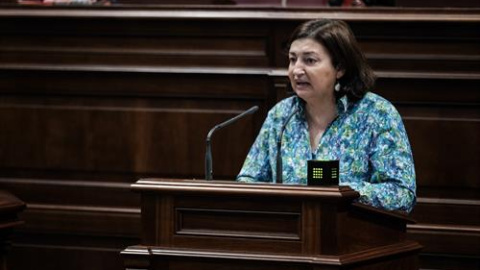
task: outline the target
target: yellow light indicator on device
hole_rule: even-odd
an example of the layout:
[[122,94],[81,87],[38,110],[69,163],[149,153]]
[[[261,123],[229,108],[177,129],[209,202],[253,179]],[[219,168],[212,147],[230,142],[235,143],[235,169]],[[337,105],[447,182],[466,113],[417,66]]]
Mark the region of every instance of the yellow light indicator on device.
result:
[[323,168],[314,168],[313,171],[313,178],[318,179],[324,178],[323,177]]

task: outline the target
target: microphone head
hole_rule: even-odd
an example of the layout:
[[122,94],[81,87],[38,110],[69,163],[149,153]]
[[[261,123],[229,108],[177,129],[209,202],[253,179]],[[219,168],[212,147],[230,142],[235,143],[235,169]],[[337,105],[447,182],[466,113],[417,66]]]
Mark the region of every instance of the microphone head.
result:
[[246,114],[250,114],[256,112],[259,108],[259,107],[255,105],[255,106],[252,107],[245,112]]

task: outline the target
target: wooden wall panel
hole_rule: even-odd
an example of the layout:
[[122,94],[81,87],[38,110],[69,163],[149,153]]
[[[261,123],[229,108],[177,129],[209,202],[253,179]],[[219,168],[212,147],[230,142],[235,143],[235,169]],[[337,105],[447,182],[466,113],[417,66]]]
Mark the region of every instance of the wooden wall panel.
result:
[[[474,164],[480,164],[478,156],[480,132],[480,111],[477,106],[480,102],[480,97],[477,87],[478,80],[448,78],[450,79],[402,78],[380,78],[377,85],[379,93],[393,102],[402,115],[407,130],[414,154],[420,195],[424,188],[452,188],[456,187],[466,189],[479,187],[480,169]],[[456,89],[455,94],[450,95],[451,89]]]
[[[135,21],[121,20],[114,23],[107,19],[97,18],[92,18],[88,20],[62,19],[62,24],[56,24],[53,19],[38,18],[26,20],[13,18],[7,20],[0,28],[3,33],[10,38],[0,40],[0,46],[3,52],[0,56],[0,61],[6,63],[45,64],[108,65],[179,66],[231,66],[264,67],[269,65],[269,48],[268,29],[251,23],[228,22],[228,27],[222,27],[223,22],[210,22],[190,20],[180,24],[175,20],[171,21],[157,20]],[[43,30],[41,35],[31,27],[32,23]]]
[[19,237],[15,238],[15,242],[12,249],[9,253],[9,269],[70,269],[74,270],[89,269],[95,269],[114,270],[123,269],[123,262],[118,254],[126,243],[136,244],[139,240],[125,237],[105,237],[82,235],[75,235],[71,233],[64,235],[45,234],[41,235],[37,233],[33,234],[24,233]]
[[[243,76],[200,74],[109,74],[48,71],[33,71],[26,79],[21,72],[13,74],[6,72],[1,84],[4,93],[13,93],[12,86],[19,87],[31,95],[38,93],[49,96],[25,98],[11,95],[0,105],[1,117],[5,132],[0,137],[6,143],[0,154],[0,158],[5,160],[3,167],[11,168],[128,173],[203,177],[204,173],[203,163],[205,150],[205,139],[209,129],[255,104],[261,105],[269,85],[267,76],[257,75]],[[251,142],[241,139],[254,137],[264,116],[265,111],[242,120],[235,126],[218,131],[212,142],[214,155],[219,157],[214,169],[219,176],[232,178],[232,171],[238,171]],[[237,148],[227,149],[221,146],[235,141]],[[227,93],[237,88],[233,95]],[[18,120],[23,124],[18,126]],[[95,97],[88,97],[90,93]]]
[[[469,122],[467,119],[442,119],[438,120],[419,117],[415,119],[406,118],[406,125],[412,135],[410,138],[413,147],[421,144],[423,148],[417,147],[413,149],[420,149],[414,152],[416,165],[418,172],[418,178],[423,180],[420,184],[422,187],[451,188],[479,188],[479,183],[473,180],[480,177],[479,169],[473,166],[473,164],[480,164],[480,160],[477,153],[480,135],[480,122],[474,120]],[[438,170],[427,170],[427,168],[435,168]],[[426,151],[421,149],[429,149],[432,151]],[[464,131],[459,134],[459,130]]]
[[480,77],[480,23],[478,10],[340,9],[206,8],[155,7],[69,8],[27,8],[1,7],[0,15],[0,185],[26,202],[28,207],[22,216],[26,223],[15,239],[10,261],[11,269],[28,269],[41,264],[53,269],[91,269],[92,264],[101,269],[119,269],[121,263],[115,255],[126,246],[139,243],[139,195],[130,191],[129,184],[144,176],[191,178],[204,178],[205,134],[215,125],[254,105],[260,106],[259,112],[217,132],[213,137],[214,179],[234,179],[269,109],[280,99],[289,95],[285,70],[287,58],[284,50],[289,33],[302,21],[320,17],[344,19],[350,24],[379,79],[374,91],[392,101],[403,116],[413,149],[417,172],[418,202],[412,215],[419,223],[409,226],[409,236],[426,246],[420,260],[424,269],[477,269],[480,220],[480,159],[480,93],[478,89]]

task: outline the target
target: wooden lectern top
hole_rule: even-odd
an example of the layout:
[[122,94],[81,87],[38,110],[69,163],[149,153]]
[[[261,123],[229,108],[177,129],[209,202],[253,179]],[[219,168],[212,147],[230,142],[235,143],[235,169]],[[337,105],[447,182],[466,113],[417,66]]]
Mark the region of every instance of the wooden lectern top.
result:
[[230,181],[220,181],[216,180],[212,181],[200,180],[174,179],[139,179],[136,183],[131,185],[132,189],[145,192],[147,191],[167,193],[200,194],[222,195],[220,194],[251,196],[259,195],[266,196],[280,196],[289,198],[298,197],[324,199],[335,198],[340,199],[340,198],[349,200],[359,197],[359,193],[348,186],[322,187],[316,186],[292,185],[260,183],[245,183]]

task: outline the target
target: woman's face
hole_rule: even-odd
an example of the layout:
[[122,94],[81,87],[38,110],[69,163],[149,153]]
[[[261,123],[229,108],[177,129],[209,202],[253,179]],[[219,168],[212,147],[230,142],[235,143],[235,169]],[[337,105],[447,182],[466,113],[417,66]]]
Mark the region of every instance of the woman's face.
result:
[[335,68],[332,64],[331,58],[325,47],[321,44],[314,40],[309,38],[295,40],[291,45],[289,55],[289,62],[288,75],[293,89],[298,96],[307,102],[314,101],[320,99],[334,99],[334,86],[337,79],[343,76],[344,72]]

